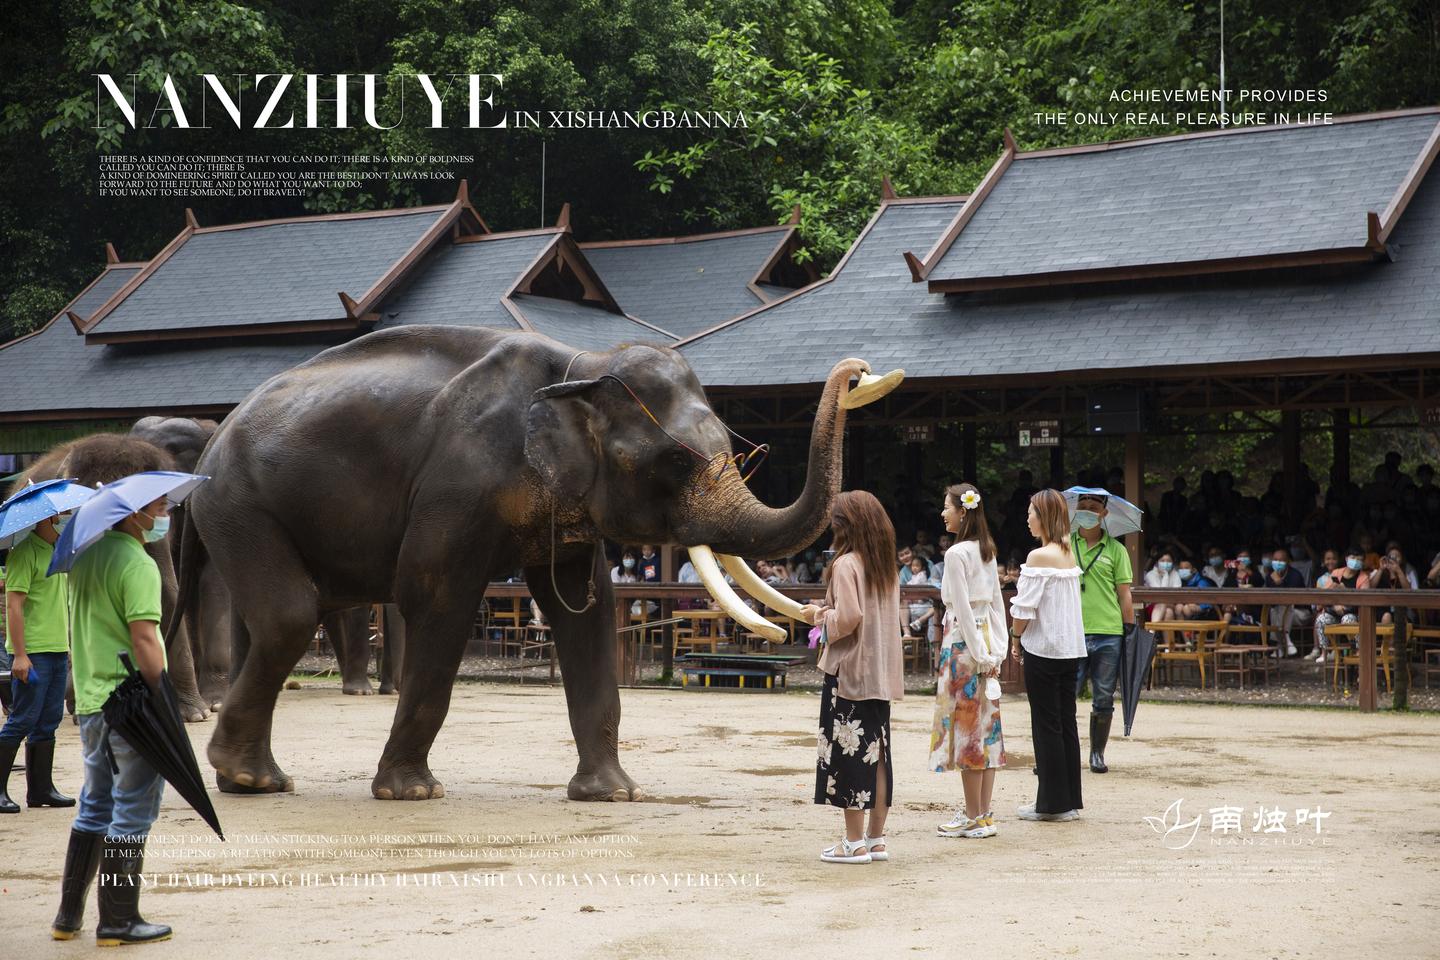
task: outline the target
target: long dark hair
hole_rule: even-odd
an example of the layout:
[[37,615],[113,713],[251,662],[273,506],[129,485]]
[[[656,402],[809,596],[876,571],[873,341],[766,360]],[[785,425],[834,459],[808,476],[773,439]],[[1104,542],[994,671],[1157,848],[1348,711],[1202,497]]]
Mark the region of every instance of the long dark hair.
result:
[[976,540],[983,561],[987,563],[995,559],[996,551],[994,541],[988,529],[988,523],[982,506],[977,506],[973,509],[967,509],[963,506],[962,497],[966,492],[973,492],[979,497],[979,491],[974,485],[967,482],[949,486],[946,490],[945,495],[960,513],[961,519],[956,536],[957,541]]
[[[868,591],[880,595],[898,580],[894,559],[897,554],[895,531],[892,522],[877,499],[867,491],[848,491],[838,494],[831,508],[831,522],[835,560],[848,553],[854,553],[860,562]],[[824,570],[824,581],[829,584],[834,566],[833,560]]]

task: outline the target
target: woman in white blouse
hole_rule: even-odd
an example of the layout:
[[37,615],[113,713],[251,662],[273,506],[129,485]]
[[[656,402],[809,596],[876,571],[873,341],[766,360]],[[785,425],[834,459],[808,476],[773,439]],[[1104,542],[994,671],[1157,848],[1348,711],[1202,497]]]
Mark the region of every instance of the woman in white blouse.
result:
[[995,836],[991,801],[996,771],[1006,763],[1001,729],[998,672],[1006,654],[1004,615],[994,547],[977,488],[967,483],[948,487],[941,516],[947,530],[956,535],[956,543],[945,552],[941,593],[945,611],[929,762],[935,772],[960,769],[965,803],[948,822],[937,827],[939,837],[980,838]]
[[1017,815],[1024,820],[1064,821],[1077,819],[1082,808],[1079,740],[1076,723],[1076,676],[1079,663],[1087,654],[1080,598],[1079,571],[1069,545],[1070,517],[1065,499],[1057,490],[1045,489],[1031,497],[1028,515],[1029,532],[1042,542],[1040,547],[1031,551],[1017,581],[1017,593],[1011,602],[1013,654],[1022,661],[1031,714],[1032,738],[1038,777],[1037,802],[1020,807]]
[[[1175,568],[1174,555],[1168,551],[1159,555],[1154,565],[1144,576],[1144,586],[1155,588],[1180,589],[1183,585]],[[1160,621],[1176,619],[1174,604],[1156,603],[1146,611],[1146,621]]]

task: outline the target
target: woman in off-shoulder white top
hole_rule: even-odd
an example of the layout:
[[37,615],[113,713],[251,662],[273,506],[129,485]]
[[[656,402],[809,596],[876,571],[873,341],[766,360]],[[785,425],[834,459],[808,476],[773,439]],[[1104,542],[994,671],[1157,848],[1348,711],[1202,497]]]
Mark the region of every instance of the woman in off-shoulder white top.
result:
[[1029,555],[1017,582],[1017,592],[1011,603],[1013,634],[1012,652],[1022,660],[1031,714],[1032,738],[1038,783],[1036,803],[1019,808],[1020,819],[1049,821],[1076,820],[1082,807],[1080,776],[1080,750],[1076,719],[1076,678],[1079,661],[1087,654],[1080,600],[1079,572],[1069,545],[1070,515],[1064,496],[1049,488],[1038,492],[1030,500],[1028,521],[1030,532],[1043,544]]

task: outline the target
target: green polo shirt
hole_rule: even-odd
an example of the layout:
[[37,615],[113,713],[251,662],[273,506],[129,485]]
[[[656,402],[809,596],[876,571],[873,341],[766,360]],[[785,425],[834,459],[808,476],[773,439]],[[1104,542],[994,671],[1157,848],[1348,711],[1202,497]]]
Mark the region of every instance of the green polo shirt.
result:
[[[42,653],[64,653],[69,650],[66,603],[66,575],[47,576],[54,547],[33,531],[10,551],[5,591],[26,594],[23,609],[25,650],[27,655]],[[13,642],[7,635],[6,648],[11,655],[15,653]]]
[[75,712],[79,715],[98,713],[111,692],[128,676],[117,655],[123,651],[134,653],[128,625],[135,621],[161,621],[161,578],[158,566],[134,537],[111,529],[76,559],[70,574],[74,642],[72,656],[76,701]]
[[1081,599],[1083,626],[1086,634],[1119,635],[1124,634],[1124,623],[1116,587],[1133,582],[1133,571],[1128,553],[1122,544],[1106,532],[1093,548],[1086,544],[1079,532],[1072,535],[1072,547],[1077,564],[1082,572],[1082,586]]

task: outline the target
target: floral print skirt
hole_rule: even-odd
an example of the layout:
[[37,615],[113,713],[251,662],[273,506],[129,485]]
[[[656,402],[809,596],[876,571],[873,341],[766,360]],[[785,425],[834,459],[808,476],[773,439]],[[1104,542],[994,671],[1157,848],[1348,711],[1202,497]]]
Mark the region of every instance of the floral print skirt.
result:
[[[1005,758],[999,702],[984,698],[985,677],[972,673],[972,662],[964,653],[966,645],[963,639],[950,643],[950,631],[947,625],[938,672],[936,700],[930,747],[930,766],[936,773],[951,770],[980,770],[1004,767]],[[978,630],[989,631],[987,624],[977,624]]]
[[816,783],[814,802],[850,809],[872,809],[875,805],[877,774],[882,770],[887,782],[886,803],[893,806],[893,773],[890,744],[890,701],[876,699],[852,701],[838,695],[838,677],[833,674],[826,674],[821,694],[820,724],[817,736],[818,752]]

